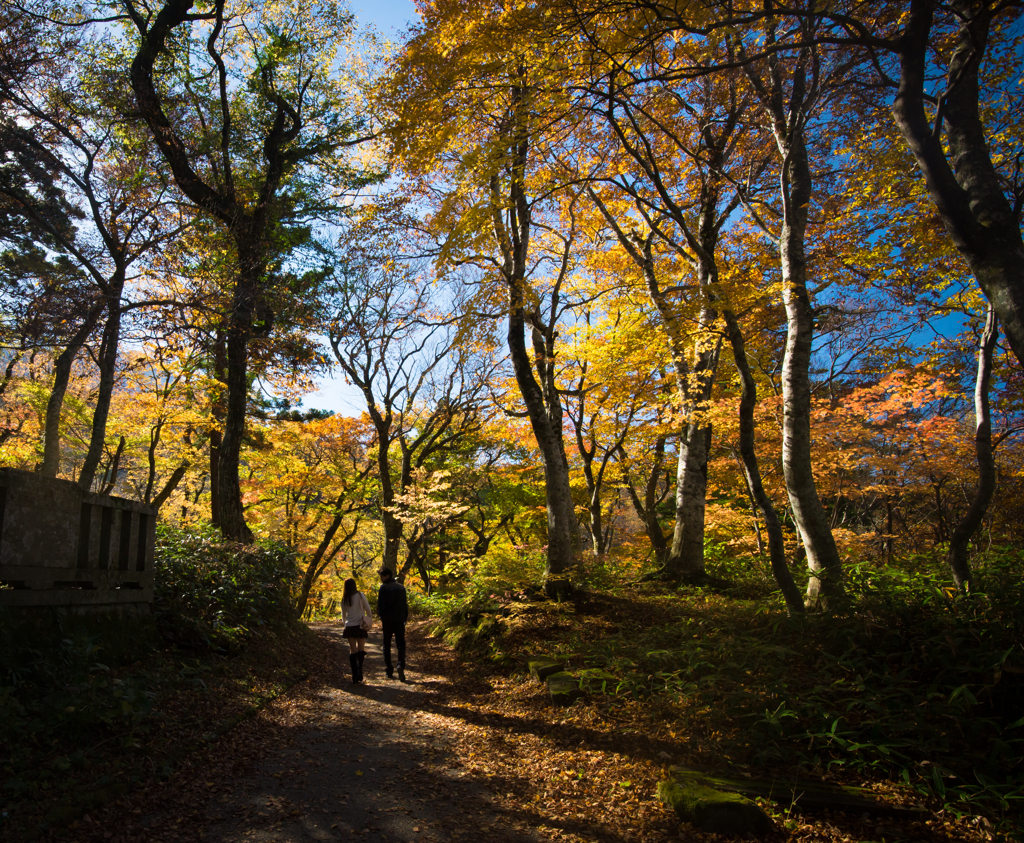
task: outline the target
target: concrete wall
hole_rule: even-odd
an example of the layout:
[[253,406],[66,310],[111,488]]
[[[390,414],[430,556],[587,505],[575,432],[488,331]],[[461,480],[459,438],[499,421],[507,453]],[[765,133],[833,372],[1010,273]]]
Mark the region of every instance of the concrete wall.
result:
[[95,608],[150,604],[153,596],[153,553],[156,509],[135,501],[84,492],[70,481],[45,478],[31,472],[0,468],[0,606],[87,606]]

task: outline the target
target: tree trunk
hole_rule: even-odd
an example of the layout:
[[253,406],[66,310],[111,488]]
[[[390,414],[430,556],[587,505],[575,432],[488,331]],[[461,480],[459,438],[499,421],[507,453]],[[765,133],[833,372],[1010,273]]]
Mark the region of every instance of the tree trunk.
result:
[[177,467],[159,493],[154,497],[152,501],[147,500],[155,509],[159,509],[177,487],[191,464],[187,461]]
[[[679,323],[679,316],[674,305],[668,301],[655,272],[651,236],[643,246],[642,266],[649,294],[662,319],[669,342],[677,391],[684,413],[690,418],[680,437],[677,467],[676,514],[672,545],[665,563],[666,574],[674,579],[697,580],[705,576],[704,541],[708,459],[711,436],[711,426],[698,420],[711,394],[721,346],[720,340],[708,342],[706,335],[717,319],[717,313],[710,305],[710,286],[716,274],[712,258],[718,232],[711,232],[708,243],[702,243],[704,254],[697,262],[698,285],[703,296],[696,340],[692,339]],[[687,360],[692,342],[693,366]]]
[[[308,604],[309,595],[314,584],[328,564],[332,561],[344,545],[344,542],[339,542],[331,551],[314,572],[312,577],[307,581],[307,576],[313,568],[308,568],[300,588],[300,594],[296,601],[295,616],[296,620],[301,619]],[[315,563],[311,562],[311,566]]]
[[164,423],[164,419],[158,419],[156,424],[151,428],[150,435],[150,442],[147,452],[148,469],[147,476],[147,480],[143,499],[147,504],[151,500],[153,488],[156,481],[156,453],[161,440],[162,430]]
[[[377,439],[377,473],[380,490],[379,502],[382,527],[384,532],[384,547],[381,566],[391,569],[399,581],[403,581],[407,565],[399,570],[399,555],[404,532],[404,525],[393,511],[396,494],[392,477],[390,449],[393,440],[392,435],[393,416],[390,402],[392,398],[388,396],[385,412],[381,413],[375,401],[367,397],[367,411],[373,423]],[[404,481],[409,471],[403,455],[403,464],[400,470],[400,483]],[[360,384],[366,392],[369,388],[369,384]],[[405,491],[403,485],[400,491]]]
[[432,593],[433,587],[428,570],[426,566],[425,560],[421,555],[417,555],[416,562],[417,567],[424,585],[425,592],[428,596]]
[[394,571],[398,571],[399,554],[404,532],[404,525],[391,510],[395,496],[389,474],[386,481],[384,472],[391,472],[386,454],[382,460],[379,456],[379,475],[381,479],[381,517],[384,534],[384,548],[382,560],[382,567],[387,567]]
[[[581,544],[562,436],[562,408],[554,381],[554,361],[547,358],[547,343],[553,339],[553,323],[546,337],[533,337],[536,361],[531,361],[526,344],[527,318],[527,281],[532,221],[525,179],[530,143],[525,112],[527,95],[525,87],[513,89],[514,126],[509,139],[510,167],[507,198],[501,196],[499,176],[493,175],[490,182],[494,236],[502,255],[502,275],[508,287],[508,317],[507,342],[516,380],[544,463],[548,535],[546,570],[546,590],[550,597],[560,599],[569,597],[572,589],[567,575],[575,565],[575,555]],[[539,383],[533,372],[534,363],[541,377]]]
[[792,614],[803,614],[805,607],[801,594],[794,581],[786,560],[782,527],[776,509],[764,489],[755,446],[755,431],[754,410],[757,398],[756,384],[750,370],[745,351],[745,340],[735,315],[726,309],[723,314],[727,332],[741,384],[741,393],[739,409],[739,452],[749,491],[761,515],[768,538],[769,559],[773,575],[783,595],[788,611]]
[[975,394],[976,434],[975,441],[978,466],[978,481],[976,491],[970,507],[954,529],[950,542],[947,558],[957,589],[964,593],[969,592],[971,584],[971,569],[968,556],[969,541],[983,520],[995,490],[996,482],[996,468],[994,459],[989,406],[989,389],[992,367],[992,359],[998,332],[995,308],[990,303],[985,327],[979,347]]
[[658,493],[658,487],[663,471],[666,437],[662,436],[657,439],[655,445],[654,463],[644,488],[644,497],[642,501],[631,483],[627,478],[626,488],[636,512],[643,522],[656,559],[663,564],[666,560],[669,546],[657,515],[657,506],[661,498]]
[[545,406],[543,393],[534,375],[526,346],[526,326],[523,291],[520,283],[510,285],[510,298],[507,340],[515,374],[543,460],[545,477],[548,537],[546,575],[553,579],[563,578],[575,565],[575,553],[580,544],[563,442],[551,423],[548,410]]
[[646,516],[642,516],[644,520],[645,531],[651,544],[655,559],[662,563],[667,559],[669,551],[669,544],[665,536],[656,512],[652,510]]
[[43,476],[53,478],[57,477],[60,465],[60,426],[62,409],[74,361],[81,347],[81,343],[66,347],[55,361],[53,387],[47,403],[44,427],[44,449],[40,472]]
[[[600,556],[605,554],[610,544],[610,531],[605,529],[602,497],[604,476],[609,459],[620,448],[629,428],[628,422],[624,427],[616,443],[606,450],[595,471],[595,458],[597,454],[597,445],[592,432],[588,443],[585,439],[583,430],[586,416],[585,403],[585,392],[578,406],[579,415],[575,418],[569,414],[574,426],[578,453],[583,465],[583,473],[587,485],[588,501],[589,529],[591,536],[591,547],[593,555]],[[580,380],[580,389],[583,390],[585,378]],[[591,429],[596,421],[591,418]]]
[[814,319],[806,282],[805,242],[812,182],[803,132],[797,130],[787,138],[779,138],[784,157],[781,185],[784,209],[779,245],[782,276],[782,291],[787,323],[787,333],[782,371],[783,425],[783,470],[794,519],[806,546],[808,565],[811,573],[806,600],[809,605],[826,605],[828,601],[843,594],[842,566],[827,518],[817,493],[812,466],[810,417],[810,372]]
[[96,404],[93,417],[89,446],[78,483],[86,492],[90,489],[105,446],[105,437],[111,401],[115,383],[122,313],[121,308],[121,293],[124,281],[114,280],[109,298],[108,316],[104,331],[98,358],[100,376]]
[[334,538],[343,521],[344,514],[338,511],[344,502],[340,496],[335,505],[336,513],[317,548],[306,567],[300,587],[300,592],[296,602],[295,613],[295,618],[301,618],[305,610],[311,589],[326,566],[351,536],[355,534],[355,528],[335,546],[330,555],[324,561],[324,555]]
[[933,479],[933,486],[935,503],[936,523],[936,543],[939,544],[946,542],[947,535],[945,521],[945,509],[942,497],[942,489],[947,479],[945,476],[937,479]]
[[[695,341],[681,324],[677,307],[663,289],[656,267],[653,248],[655,233],[651,232],[645,237],[626,232],[596,192],[590,189],[589,195],[614,231],[620,243],[643,274],[650,299],[661,317],[668,341],[676,389],[684,414],[691,417],[680,436],[676,488],[676,514],[672,546],[665,559],[665,574],[671,578],[694,580],[704,576],[704,522],[707,479],[707,461],[710,439],[710,427],[691,418],[701,414],[711,393],[721,342],[708,342],[706,334],[718,318],[711,304],[714,295],[710,287],[717,282],[717,270],[714,257],[719,232],[716,223],[717,191],[704,191],[697,235],[688,244],[698,254],[696,273],[702,298],[698,334]],[[673,217],[681,227],[688,230],[685,218],[678,213]],[[689,360],[691,350],[694,358],[692,369]]]
[[[211,407],[211,424],[209,434],[209,462],[211,523],[219,528],[221,523],[220,486],[220,453],[225,412],[224,395],[222,390],[218,390]],[[226,382],[227,359],[225,334],[223,330],[217,329],[213,345],[213,375],[215,380],[222,384]]]
[[1018,216],[1007,197],[992,161],[979,108],[979,68],[984,57],[993,20],[991,6],[959,0],[951,4],[961,23],[945,77],[952,81],[940,103],[946,143],[942,142],[942,123],[934,127],[926,109],[925,90],[930,69],[928,51],[936,4],[930,0],[912,0],[905,30],[899,42],[900,86],[891,109],[905,141],[915,158],[937,211],[1000,321],[1018,362],[1024,365],[1024,248]]
[[705,575],[704,558],[704,548],[708,455],[711,432],[710,425],[687,424],[679,443],[679,456],[677,465],[676,514],[672,545],[665,567],[673,578],[685,580],[699,579]]
[[219,483],[220,471],[220,450],[222,435],[220,430],[211,430],[209,437],[209,463],[210,485],[210,501],[211,523],[218,528],[221,524]]
[[589,520],[589,527],[591,534],[592,551],[595,556],[603,556],[607,550],[603,521],[603,510],[599,486],[591,486],[589,490],[588,502]]
[[45,477],[57,478],[60,466],[60,424],[63,405],[75,359],[94,328],[103,310],[103,303],[98,303],[92,307],[79,329],[73,336],[68,345],[55,361],[54,372],[54,384],[47,403],[44,426],[44,449],[40,472]]
[[126,443],[126,439],[124,435],[119,436],[119,442],[111,461],[109,468],[101,482],[101,487],[98,492],[103,495],[110,495],[116,485],[120,464]]
[[[584,436],[584,428],[586,413],[586,393],[580,398],[578,419],[569,414],[574,426],[578,454],[582,463],[584,478],[587,485],[588,499],[587,503],[591,550],[594,556],[602,556],[605,550],[601,496],[601,482],[595,474],[593,465],[597,448],[593,437],[587,442]],[[580,382],[580,389],[584,386],[585,375]]]
[[[240,455],[245,426],[248,394],[247,361],[248,328],[237,313],[231,315],[234,323],[228,331],[226,382],[227,395],[223,437],[218,452],[218,488],[220,527],[222,535],[228,539],[250,544],[254,538],[245,520],[240,483]],[[236,281],[236,289],[243,286],[243,280]]]
[[416,561],[416,556],[410,552],[406,557],[406,561],[401,562],[401,567],[396,568],[397,573],[394,578],[400,583],[404,584],[409,576],[409,572],[413,570],[413,566]]

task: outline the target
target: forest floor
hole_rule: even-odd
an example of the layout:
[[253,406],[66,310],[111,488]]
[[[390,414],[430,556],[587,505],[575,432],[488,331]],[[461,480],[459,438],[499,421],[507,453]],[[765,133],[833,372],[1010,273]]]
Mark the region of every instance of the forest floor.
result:
[[[467,663],[418,623],[410,624],[407,683],[385,679],[379,629],[371,634],[364,686],[351,684],[346,647],[339,624],[314,624],[309,676],[220,737],[187,754],[164,781],[156,780],[78,818],[71,826],[36,838],[51,841],[133,841],[222,841],[226,843],[364,840],[384,843],[462,841],[706,841],[720,839],[683,825],[655,798],[656,785],[669,765],[685,761],[666,751],[675,749],[610,720],[596,720],[585,704],[557,710],[547,701],[543,686],[522,675],[507,675],[490,666]],[[765,804],[778,830],[769,841],[977,841],[994,839],[982,827],[936,817],[915,823],[840,814],[807,816]]]

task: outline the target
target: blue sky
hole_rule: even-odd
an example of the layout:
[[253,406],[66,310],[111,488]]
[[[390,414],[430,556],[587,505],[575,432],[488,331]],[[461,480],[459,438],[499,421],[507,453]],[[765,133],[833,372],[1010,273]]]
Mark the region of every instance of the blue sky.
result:
[[393,36],[399,33],[416,15],[415,8],[411,0],[351,0],[351,8],[356,13],[359,24],[372,23],[386,36]]

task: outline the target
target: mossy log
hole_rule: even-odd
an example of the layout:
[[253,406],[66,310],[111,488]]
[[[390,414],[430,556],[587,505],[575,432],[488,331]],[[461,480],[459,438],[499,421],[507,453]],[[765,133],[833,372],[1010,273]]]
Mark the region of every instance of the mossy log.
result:
[[775,826],[761,808],[745,797],[737,793],[726,792],[686,778],[659,781],[657,794],[659,799],[674,810],[680,819],[707,833],[757,837],[770,834]]
[[724,791],[768,799],[779,804],[809,811],[822,810],[841,811],[879,816],[904,817],[924,813],[924,809],[891,805],[877,800],[870,791],[863,788],[825,784],[820,782],[743,778],[710,774],[686,768],[676,768],[672,774],[674,781],[686,781]]

